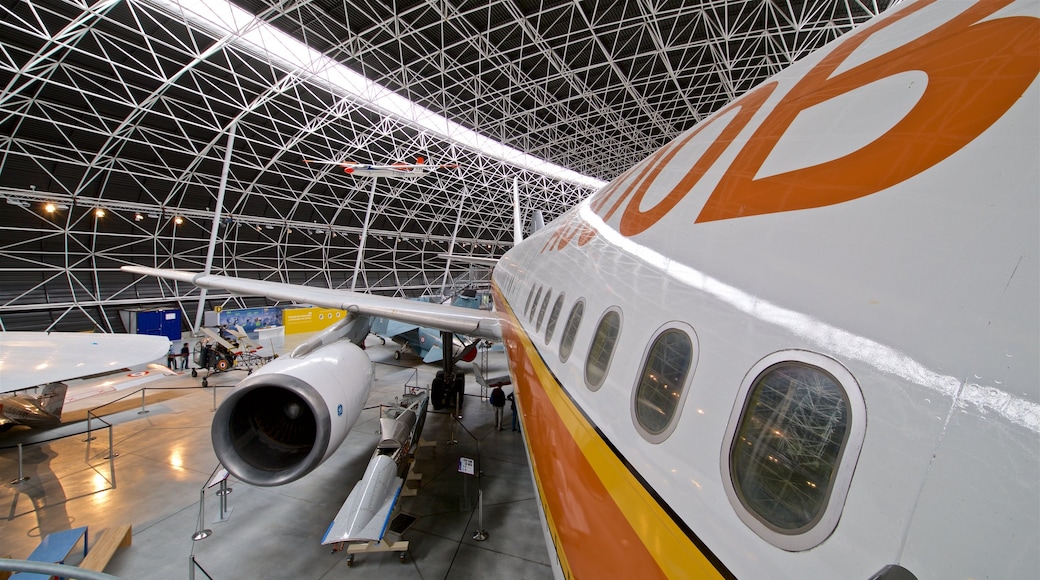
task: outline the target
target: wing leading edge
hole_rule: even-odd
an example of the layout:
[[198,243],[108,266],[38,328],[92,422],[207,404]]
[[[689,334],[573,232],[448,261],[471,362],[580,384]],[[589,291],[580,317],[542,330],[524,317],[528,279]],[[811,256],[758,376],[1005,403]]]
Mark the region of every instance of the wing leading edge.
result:
[[387,297],[348,291],[296,285],[277,282],[245,279],[175,270],[161,269],[137,266],[123,266],[122,270],[136,274],[158,277],[193,284],[201,288],[226,290],[243,295],[260,295],[274,299],[309,303],[320,307],[342,309],[358,315],[381,316],[386,318],[480,338],[499,339],[501,335],[498,317],[488,312],[439,304],[414,301],[401,298]]
[[0,332],[0,391],[12,391],[45,384],[112,372],[126,367],[146,364],[163,358],[169,350],[170,342],[167,338],[159,336],[60,332],[15,332]]

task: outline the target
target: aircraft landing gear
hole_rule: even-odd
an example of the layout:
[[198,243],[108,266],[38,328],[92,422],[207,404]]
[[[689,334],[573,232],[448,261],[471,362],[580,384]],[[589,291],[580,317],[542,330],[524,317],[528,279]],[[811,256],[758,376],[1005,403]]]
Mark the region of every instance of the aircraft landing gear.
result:
[[396,360],[400,360],[401,356],[401,352],[402,351],[398,350],[394,352],[394,359]]

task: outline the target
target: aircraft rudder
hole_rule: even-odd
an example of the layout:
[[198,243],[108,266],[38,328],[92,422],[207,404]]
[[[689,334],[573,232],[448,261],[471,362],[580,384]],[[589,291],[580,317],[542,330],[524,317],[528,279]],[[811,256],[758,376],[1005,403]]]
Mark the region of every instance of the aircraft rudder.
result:
[[67,385],[59,382],[49,383],[44,387],[38,400],[38,406],[43,410],[57,417],[60,417],[64,404],[67,390]]

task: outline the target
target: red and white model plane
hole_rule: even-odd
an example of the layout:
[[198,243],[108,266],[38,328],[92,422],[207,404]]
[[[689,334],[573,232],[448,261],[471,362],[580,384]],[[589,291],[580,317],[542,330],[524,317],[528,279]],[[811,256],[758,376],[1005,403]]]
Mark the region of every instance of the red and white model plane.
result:
[[[505,254],[493,272],[495,313],[335,290],[138,267],[123,269],[195,284],[392,318],[505,342],[553,570],[558,578],[1040,578],[1040,229],[1040,4],[1036,0],[963,2],[907,1],[804,58],[715,113]],[[214,450],[228,470],[244,481],[270,486],[300,478],[333,453],[357,418],[371,384],[370,362],[358,346],[331,341],[266,365],[227,396],[213,421]],[[314,441],[278,442],[295,421],[308,424]]]
[[335,165],[342,167],[346,174],[356,177],[383,177],[414,180],[440,169],[447,169],[458,168],[457,164],[426,165],[424,157],[416,157],[416,163],[412,164],[399,162],[386,165],[363,164],[350,161],[343,162],[305,159],[303,163],[312,164]]

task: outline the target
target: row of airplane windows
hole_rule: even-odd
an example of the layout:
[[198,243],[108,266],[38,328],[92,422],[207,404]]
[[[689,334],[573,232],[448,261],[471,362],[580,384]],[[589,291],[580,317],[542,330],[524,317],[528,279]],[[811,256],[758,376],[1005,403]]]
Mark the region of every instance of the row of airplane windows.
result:
[[[731,417],[723,460],[729,471],[727,493],[739,516],[756,533],[780,548],[797,551],[812,548],[827,538],[837,525],[864,433],[865,404],[852,374],[834,359],[810,351],[790,350],[770,354],[756,365],[738,394],[744,403]],[[695,364],[696,333],[688,324],[676,320],[663,326],[651,340],[636,381],[632,413],[637,432],[650,443],[663,443],[676,427],[679,407]],[[622,327],[622,312],[614,305],[601,314],[585,359],[584,375],[587,388],[595,393],[603,385]],[[539,334],[545,321],[545,344],[550,344],[566,298],[562,292],[553,299],[552,289],[539,286],[530,288],[523,314]],[[565,364],[573,353],[575,339],[585,313],[585,300],[579,297],[568,314],[558,347],[559,360]]]

